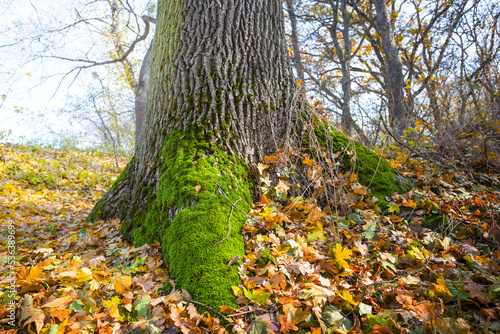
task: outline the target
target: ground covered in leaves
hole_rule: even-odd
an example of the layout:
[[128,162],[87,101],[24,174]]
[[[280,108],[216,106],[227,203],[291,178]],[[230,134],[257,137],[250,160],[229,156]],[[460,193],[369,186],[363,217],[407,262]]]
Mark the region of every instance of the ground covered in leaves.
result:
[[[246,256],[227,265],[239,265],[243,285],[233,288],[240,309],[208,310],[192,299],[186,291],[178,291],[162,263],[159,244],[135,248],[121,239],[119,220],[90,225],[84,221],[92,206],[119,174],[112,156],[88,152],[66,151],[0,144],[0,224],[1,228],[0,327],[7,333],[222,333],[226,332],[245,333],[494,333],[500,331],[500,316],[499,179],[497,174],[466,175],[458,170],[417,158],[411,159],[399,152],[382,152],[394,167],[415,185],[408,193],[395,195],[379,206],[366,187],[359,184],[354,170],[344,174],[327,172],[337,162],[326,159],[320,162],[298,152],[294,157],[270,156],[258,166],[263,196],[249,214],[243,231],[247,244]],[[298,169],[307,170],[306,187],[293,183]],[[121,168],[127,162],[121,157]]]

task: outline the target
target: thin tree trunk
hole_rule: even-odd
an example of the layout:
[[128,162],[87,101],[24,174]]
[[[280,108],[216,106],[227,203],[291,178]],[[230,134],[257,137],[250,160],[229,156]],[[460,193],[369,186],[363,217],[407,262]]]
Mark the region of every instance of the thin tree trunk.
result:
[[287,9],[290,20],[291,28],[291,36],[293,52],[293,63],[295,68],[297,72],[297,77],[303,82],[305,81],[304,70],[300,54],[300,47],[298,37],[297,18],[294,10],[294,6],[292,0],[286,0]]
[[381,36],[383,51],[388,64],[386,70],[387,76],[389,109],[392,123],[394,127],[395,133],[398,136],[402,135],[403,131],[407,125],[409,120],[409,116],[404,99],[404,86],[403,65],[397,47],[395,40],[394,31],[390,19],[385,0],[374,0],[377,15],[376,16],[378,28]]
[[145,55],[142,63],[138,81],[135,93],[135,139],[136,145],[139,141],[142,133],[145,118],[146,108],[147,96],[149,81],[152,58],[153,42],[152,41]]

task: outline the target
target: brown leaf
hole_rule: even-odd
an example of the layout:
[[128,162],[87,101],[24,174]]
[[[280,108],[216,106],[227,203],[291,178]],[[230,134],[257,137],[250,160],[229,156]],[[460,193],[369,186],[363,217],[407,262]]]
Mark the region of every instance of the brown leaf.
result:
[[269,281],[271,288],[275,289],[275,288],[279,286],[281,289],[285,289],[286,287],[286,278],[284,274],[283,273],[279,273],[279,274],[273,276]]
[[146,274],[146,275],[134,278],[133,277],[133,281],[139,285],[143,290],[146,293],[152,292],[155,283],[153,279],[150,275],[151,274]]
[[488,294],[482,291],[482,287],[478,285],[474,282],[471,279],[468,284],[463,288],[466,290],[470,293],[472,297],[477,299],[478,300],[483,303],[490,303],[491,301]]
[[298,330],[298,329],[288,318],[283,315],[280,315],[278,316],[280,324],[280,328],[279,332],[282,333],[286,333],[293,330],[294,331]]
[[485,318],[486,319],[490,318],[490,320],[497,320],[499,319],[499,315],[497,311],[498,310],[492,309],[481,309],[480,312]]
[[241,258],[240,255],[237,255],[235,256],[231,259],[227,265],[227,267],[229,267],[237,261],[242,259]]
[[435,303],[432,303],[428,301],[426,301],[419,304],[412,306],[408,306],[408,308],[416,313],[416,318],[420,320],[421,322],[426,323],[433,319],[434,317],[434,313]]
[[470,330],[470,327],[464,319],[460,318],[456,319],[448,318],[436,319],[436,324],[435,328],[439,334],[468,334]]
[[102,256],[95,257],[89,260],[88,261],[88,265],[92,267],[99,267],[101,263],[106,261],[106,259],[105,257],[101,255]]
[[24,321],[23,327],[33,322],[35,323],[37,334],[43,327],[45,316],[43,310],[33,307],[33,297],[30,295],[25,295],[22,302],[21,311],[21,317],[20,321]]

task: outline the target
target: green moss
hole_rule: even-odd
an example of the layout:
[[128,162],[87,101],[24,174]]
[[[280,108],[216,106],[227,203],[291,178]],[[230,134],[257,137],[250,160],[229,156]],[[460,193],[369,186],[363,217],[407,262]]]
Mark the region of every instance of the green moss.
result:
[[[180,141],[181,133],[170,133],[163,146],[162,162],[166,167],[160,179],[155,200],[123,228],[132,231],[131,236],[137,247],[157,240],[161,242],[163,248],[164,260],[169,266],[171,275],[175,279],[177,287],[185,289],[198,301],[214,307],[225,305],[236,307],[230,286],[241,284],[237,271],[237,266],[225,267],[235,255],[244,256],[244,242],[240,230],[246,217],[236,209],[231,213],[231,205],[218,191],[219,184],[233,203],[239,200],[238,207],[244,211],[248,211],[251,204],[250,186],[247,182],[247,168],[245,164],[222,152],[217,152],[217,159],[220,164],[214,164],[216,157],[203,158],[197,153],[205,151],[206,143],[196,141],[196,134],[186,134]],[[230,216],[231,232],[228,238],[214,246],[228,234],[228,220]],[[172,221],[168,213],[173,211],[178,211]]]
[[427,213],[424,217],[424,221],[422,225],[427,228],[434,230],[438,230],[441,226],[446,225],[449,223],[448,217],[440,215],[438,216],[431,215]]
[[354,169],[354,173],[358,175],[359,183],[370,188],[371,192],[371,196],[375,196],[379,201],[376,203],[383,209],[388,205],[385,196],[391,196],[395,193],[406,193],[405,188],[407,185],[397,180],[395,177],[396,172],[385,159],[378,155],[373,151],[357,142],[351,141],[344,135],[326,123],[321,122],[315,126],[315,134],[321,146],[331,148],[333,152],[338,152],[343,150],[353,152],[357,159],[346,153],[342,154],[342,160],[343,166],[346,171]]

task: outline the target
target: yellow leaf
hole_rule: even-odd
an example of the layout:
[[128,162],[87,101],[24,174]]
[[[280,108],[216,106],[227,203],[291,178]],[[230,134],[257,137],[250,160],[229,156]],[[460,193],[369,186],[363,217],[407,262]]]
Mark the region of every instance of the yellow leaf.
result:
[[453,296],[452,295],[448,288],[446,287],[444,279],[438,279],[437,278],[436,283],[432,283],[434,287],[435,292],[440,296],[445,297],[443,298],[449,299]]
[[464,258],[467,262],[472,263],[476,262],[475,261],[470,255],[466,255],[465,257],[464,255]]
[[29,268],[21,268],[19,273],[18,276],[20,280],[24,280],[27,282],[29,282],[36,278],[40,277],[40,274],[41,276],[43,270],[42,267],[37,265],[38,266],[33,266]]
[[349,265],[346,261],[346,260],[350,260],[350,256],[352,251],[346,248],[343,248],[341,244],[338,243],[333,250],[333,256],[339,269],[349,269]]
[[308,227],[306,228],[312,233],[308,235],[308,241],[311,242],[318,240],[325,242],[327,241],[325,234],[323,232],[323,227],[321,223],[317,221],[316,221],[314,226]]
[[392,166],[390,167],[397,168],[400,166],[400,163],[397,161],[391,158],[389,162],[389,164]]
[[355,307],[360,303],[358,302],[356,302],[354,298],[350,293],[348,290],[343,290],[340,296],[352,306]]
[[305,165],[307,165],[312,166],[314,162],[314,160],[309,158],[310,157],[306,157],[303,161],[302,163]]
[[235,286],[231,286],[231,287],[233,291],[234,296],[237,297],[241,296],[243,293],[243,292],[239,287]]

